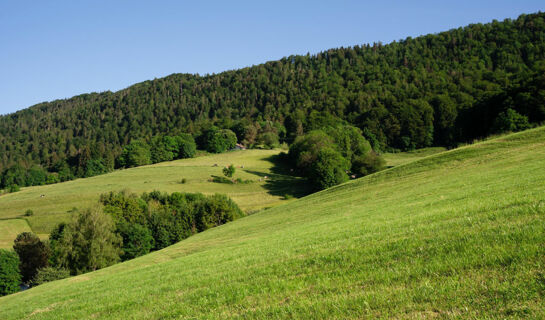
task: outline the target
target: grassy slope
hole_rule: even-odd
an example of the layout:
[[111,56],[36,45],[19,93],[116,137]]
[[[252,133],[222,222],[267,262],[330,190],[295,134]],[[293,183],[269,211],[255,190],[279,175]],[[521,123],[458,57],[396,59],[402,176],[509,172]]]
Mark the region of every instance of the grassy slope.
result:
[[13,241],[19,233],[32,231],[31,230],[26,220],[22,219],[11,219],[9,220],[0,220],[0,248],[11,248],[13,245]]
[[[220,193],[227,194],[235,200],[243,210],[255,210],[276,205],[282,201],[284,194],[291,194],[301,187],[302,181],[286,176],[271,174],[274,164],[266,159],[280,152],[273,150],[247,150],[162,163],[153,165],[117,171],[109,174],[52,185],[24,188],[19,192],[0,196],[0,219],[21,218],[27,209],[34,210],[34,216],[26,218],[35,233],[48,233],[55,224],[70,217],[69,210],[75,207],[82,208],[95,205],[101,193],[126,189],[138,193],[155,190],[171,192],[177,191],[184,192]],[[231,163],[237,166],[243,165],[244,169],[238,168],[234,178],[250,179],[257,182],[252,184],[232,185],[207,182],[211,175],[223,176],[222,167]],[[268,175],[270,179],[259,182],[260,176]],[[184,185],[180,183],[182,178],[188,179]],[[217,168],[212,166],[218,164]]]
[[447,152],[394,168],[247,217],[196,235],[168,248],[137,259],[88,274],[43,285],[24,292],[0,298],[0,319],[112,318],[331,318],[452,318],[545,318],[545,262],[545,127]]
[[419,149],[411,151],[394,153],[387,153],[383,154],[387,166],[390,167],[401,165],[417,160],[419,160],[425,157],[439,153],[443,152],[447,149],[443,147],[432,147],[428,148]]

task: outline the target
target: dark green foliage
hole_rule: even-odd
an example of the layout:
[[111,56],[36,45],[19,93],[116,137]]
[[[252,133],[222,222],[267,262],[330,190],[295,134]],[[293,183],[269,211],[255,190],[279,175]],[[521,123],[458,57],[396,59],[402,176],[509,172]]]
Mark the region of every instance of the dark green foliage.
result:
[[33,216],[34,214],[32,210],[31,209],[27,209],[29,210],[26,210],[24,215],[28,217],[29,216]]
[[328,188],[344,182],[348,180],[347,172],[350,167],[350,162],[337,151],[329,147],[327,148],[322,148],[317,154],[316,160],[311,165],[310,169],[309,180],[312,182],[316,189],[320,190]]
[[195,223],[199,232],[217,226],[224,224],[230,221],[234,220],[243,216],[242,212],[236,204],[231,199],[224,195],[217,194],[215,195],[200,199],[194,206]]
[[121,260],[125,261],[149,253],[154,246],[154,240],[149,229],[139,224],[134,224],[123,221],[117,224],[117,232],[122,238],[123,240]]
[[152,163],[151,154],[150,148],[148,144],[143,141],[139,140],[134,140],[129,144],[125,146],[118,160],[118,165],[121,167],[126,167],[126,168],[144,165],[150,164]]
[[101,201],[105,206],[105,211],[114,216],[118,226],[117,231],[123,238],[124,259],[129,259],[147,253],[150,249],[158,250],[173,244],[196,233],[227,222],[243,216],[242,212],[232,200],[225,196],[205,196],[201,194],[172,193],[168,194],[155,191],[150,193],[144,193],[141,197],[123,192],[106,194],[101,196]]
[[352,167],[351,172],[359,177],[374,173],[384,169],[386,164],[385,160],[379,155],[375,152],[371,150],[370,152],[363,156],[356,157],[352,163]]
[[205,132],[203,135],[204,141],[203,141],[205,149],[209,152],[214,153],[221,153],[231,149],[235,147],[237,140],[236,134],[232,131],[228,129],[220,129],[213,127]]
[[[26,171],[22,166],[17,164],[5,170],[2,175],[2,187],[4,188],[14,186],[27,186],[27,175]],[[12,192],[14,191],[9,191]]]
[[106,173],[109,171],[107,166],[104,164],[104,160],[100,159],[92,159],[86,162],[84,177],[90,177]]
[[20,191],[20,187],[18,185],[14,184],[13,184],[8,187],[8,192],[11,193]]
[[28,170],[27,175],[27,180],[25,185],[32,186],[40,185],[44,185],[46,183],[47,179],[47,172],[40,166],[34,165]]
[[190,158],[195,156],[196,152],[196,143],[192,136],[188,134],[181,134],[175,137],[159,135],[154,137],[151,142],[151,157],[152,163],[156,163],[164,161],[170,161],[175,159]]
[[66,223],[62,222],[55,226],[51,232],[49,236],[49,246],[51,253],[49,260],[49,265],[54,266],[59,266],[60,264],[61,250],[59,244],[62,238],[67,225]]
[[111,215],[116,222],[125,221],[131,223],[137,223],[142,225],[146,224],[148,205],[144,200],[133,194],[130,194],[124,190],[120,192],[112,192],[100,195],[100,201],[104,206],[104,212]]
[[2,296],[13,293],[19,291],[19,285],[21,282],[21,275],[19,269],[20,261],[18,255],[14,252],[3,249],[0,249],[0,296]]
[[182,159],[187,158],[192,158],[195,156],[196,152],[196,144],[194,138],[189,134],[185,134],[183,133],[175,137],[177,143],[178,149],[177,159],[178,158]]
[[68,269],[51,267],[46,267],[38,270],[34,278],[31,283],[33,287],[34,286],[43,284],[49,282],[66,278],[70,277],[70,272]]
[[230,178],[233,177],[234,174],[236,170],[235,166],[232,164],[228,166],[223,168],[223,173],[225,176]]
[[23,283],[29,283],[34,277],[38,269],[48,266],[48,262],[50,255],[50,249],[45,243],[40,240],[38,236],[30,232],[23,232],[17,236],[14,242],[13,248],[19,257],[20,261],[20,267]]
[[499,114],[494,122],[493,126],[493,130],[500,133],[509,131],[510,132],[514,132],[529,129],[530,125],[527,117],[522,115],[510,108],[505,111]]
[[151,159],[152,163],[156,163],[166,161],[170,161],[177,158],[179,152],[179,148],[176,140],[172,137],[168,136],[164,136],[158,135],[153,138],[150,145],[151,147]]
[[358,175],[364,175],[375,172],[384,168],[384,160],[371,149],[371,145],[363,136],[361,130],[355,127],[347,125],[328,126],[321,130],[314,130],[305,135],[298,137],[290,147],[288,158],[299,171],[301,173],[309,178],[315,188],[319,190],[334,186],[347,180],[349,172]]
[[[179,74],[140,83],[118,92],[93,93],[41,104],[0,118],[0,169],[3,173],[2,189],[12,185],[26,186],[26,175],[5,171],[21,163],[24,171],[37,164],[57,174],[61,181],[103,170],[92,160],[103,159],[102,165],[108,170],[113,169],[113,160],[121,156],[120,166],[128,167],[151,162],[151,154],[142,146],[124,152],[123,148],[131,141],[152,141],[153,137],[160,135],[176,136],[183,132],[200,136],[199,145],[211,152],[222,152],[232,148],[235,137],[246,146],[274,146],[277,141],[291,143],[306,132],[346,122],[361,129],[375,150],[422,148],[432,144],[450,147],[462,142],[473,141],[503,128],[494,124],[499,114],[510,109],[527,118],[531,126],[545,121],[545,21],[545,13],[537,13],[503,21],[469,26],[383,45],[378,43],[328,50],[315,55],[291,56],[252,67],[206,76]],[[173,150],[168,151],[154,159],[169,158]],[[232,134],[221,129],[232,129]]]
[[111,217],[98,209],[86,210],[79,214],[76,220],[64,227],[61,237],[56,244],[56,249],[58,252],[58,267],[69,269],[72,274],[78,274],[96,270],[112,265],[120,260],[121,247],[122,241],[120,236],[115,233],[115,225]]

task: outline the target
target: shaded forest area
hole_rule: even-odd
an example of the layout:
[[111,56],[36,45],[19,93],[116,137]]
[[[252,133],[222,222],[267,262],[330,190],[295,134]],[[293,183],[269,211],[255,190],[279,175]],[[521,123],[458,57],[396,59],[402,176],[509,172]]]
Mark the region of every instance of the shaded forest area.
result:
[[85,94],[68,99],[39,104],[24,110],[0,117],[0,173],[17,164],[40,175],[40,167],[54,176],[62,172],[78,177],[97,167],[104,171],[113,169],[125,146],[135,140],[151,143],[156,136],[190,133],[198,143],[206,134],[215,130],[229,129],[235,133],[239,142],[247,146],[291,144],[297,137],[316,129],[348,124],[359,128],[375,151],[406,150],[436,145],[450,147],[498,132],[520,130],[545,121],[545,12],[486,24],[475,24],[441,33],[411,38],[385,45],[379,43],[329,50],[313,55],[291,56],[252,67],[205,76],[178,74],[137,84],[121,91]]

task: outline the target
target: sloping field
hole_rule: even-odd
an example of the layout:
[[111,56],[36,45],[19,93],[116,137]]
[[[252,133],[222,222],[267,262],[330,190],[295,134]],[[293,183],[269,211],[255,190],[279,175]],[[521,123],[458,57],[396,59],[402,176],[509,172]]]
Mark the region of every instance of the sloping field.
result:
[[[84,208],[97,204],[100,194],[111,191],[119,191],[127,189],[138,194],[155,190],[167,192],[201,192],[207,194],[220,193],[229,195],[243,210],[252,211],[279,204],[287,196],[299,196],[304,187],[302,179],[275,173],[275,165],[270,159],[280,152],[276,150],[246,150],[161,163],[153,165],[121,170],[108,174],[51,185],[24,188],[19,192],[0,196],[0,219],[21,218],[28,208],[34,211],[33,217],[25,217],[33,231],[37,233],[48,233],[57,223],[68,220],[73,208]],[[254,183],[233,185],[209,182],[211,175],[223,176],[222,167],[233,163],[238,167],[234,177],[254,181]],[[185,183],[180,183],[183,178],[187,179]]]
[[545,318],[545,128],[539,128],[428,157],[375,174],[238,220],[193,236],[173,246],[137,259],[88,274],[47,284],[0,299],[0,319],[81,319],[86,318],[133,319],[298,318],[320,319],[391,318],[415,319],[430,318]]
[[31,231],[31,230],[27,222],[23,219],[10,219],[8,220],[0,220],[0,248],[9,248],[13,246],[13,241],[17,235],[23,232],[27,232]]

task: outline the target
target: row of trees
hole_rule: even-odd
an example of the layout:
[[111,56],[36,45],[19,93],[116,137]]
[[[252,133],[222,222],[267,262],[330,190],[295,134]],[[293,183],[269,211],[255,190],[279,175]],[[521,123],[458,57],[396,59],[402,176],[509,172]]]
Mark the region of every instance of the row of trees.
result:
[[[376,150],[421,148],[432,145],[451,146],[485,136],[499,130],[519,129],[527,124],[534,125],[545,120],[545,66],[545,13],[520,16],[517,20],[472,25],[436,34],[402,40],[385,45],[378,43],[329,50],[313,55],[291,56],[252,67],[206,76],[179,74],[140,83],[118,92],[93,93],[37,105],[13,114],[0,117],[0,172],[18,163],[26,169],[38,164],[50,171],[58,172],[60,181],[67,175],[59,173],[67,165],[72,175],[79,176],[114,167],[125,146],[134,140],[147,141],[160,134],[175,136],[183,132],[199,137],[214,127],[232,130],[239,141],[248,146],[264,144],[291,143],[300,135],[327,126],[336,126],[344,121],[359,128]],[[227,148],[221,143],[204,147],[213,152]],[[223,135],[230,141],[229,134],[221,131],[217,136]]]
[[53,229],[47,241],[42,241],[35,233],[25,232],[18,235],[13,244],[14,252],[0,249],[0,296],[18,291],[21,282],[32,286],[103,268],[121,261],[128,260],[171,245],[198,232],[223,224],[243,216],[242,212],[232,200],[223,195],[205,196],[201,194],[192,194],[176,193],[168,194],[155,191],[138,196],[124,192],[104,194],[100,198],[101,206],[83,211],[70,223],[60,223]]
[[[49,171],[38,165],[34,165],[27,169],[20,164],[16,164],[6,169],[0,173],[0,189],[8,189],[8,191],[18,191],[18,187],[22,187],[49,184],[71,180],[77,177],[89,177],[110,172],[116,168],[127,167],[131,167],[178,159],[195,157],[196,151],[196,144],[194,138],[189,134],[180,134],[176,136],[160,135],[153,137],[149,143],[142,140],[135,140],[124,147],[122,152],[117,159],[105,159],[95,158],[91,152],[80,155],[76,159],[60,160],[51,167]],[[85,168],[80,171],[79,168]]]
[[194,157],[196,153],[196,144],[194,138],[189,134],[180,134],[176,136],[157,135],[148,143],[142,140],[135,140],[124,147],[122,152],[116,162],[116,167],[132,167],[173,160],[177,159],[190,158]]
[[303,175],[308,177],[314,187],[319,190],[339,184],[348,180],[349,175],[362,176],[384,169],[385,161],[372,148],[370,143],[363,137],[360,129],[349,125],[339,125],[334,127],[326,127],[320,130],[314,130],[296,139],[289,149],[288,158],[291,162]]

